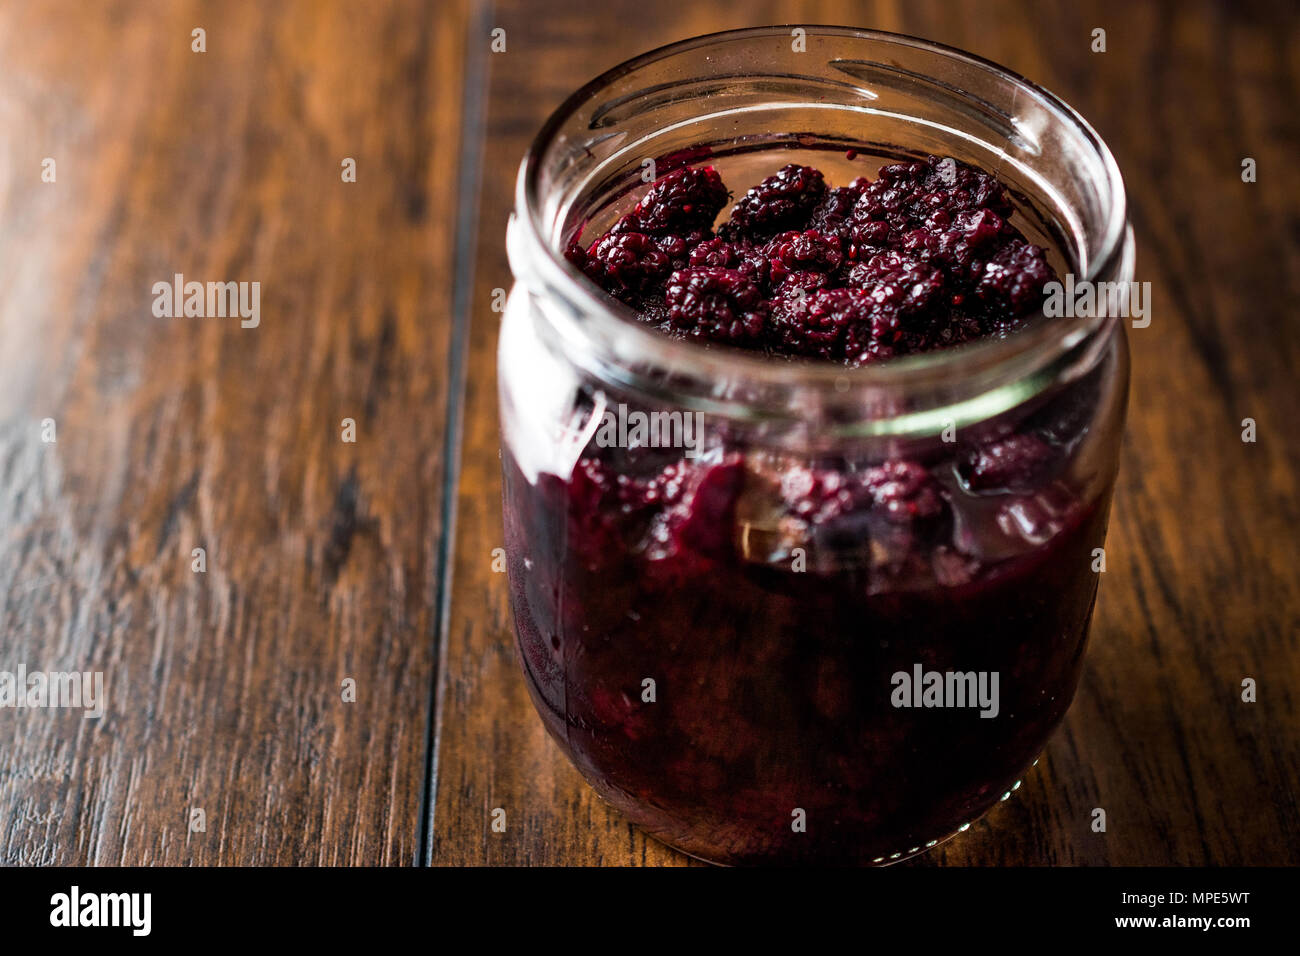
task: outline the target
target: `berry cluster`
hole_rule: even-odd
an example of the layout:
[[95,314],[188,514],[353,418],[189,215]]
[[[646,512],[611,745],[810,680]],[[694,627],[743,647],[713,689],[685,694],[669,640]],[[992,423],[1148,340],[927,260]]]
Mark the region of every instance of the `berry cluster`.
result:
[[656,181],[631,211],[585,248],[574,243],[568,257],[604,290],[638,310],[643,320],[674,336],[738,346],[779,356],[823,359],[854,367],[1015,331],[1040,308],[1045,284],[1056,277],[1041,247],[1031,244],[1009,220],[1014,208],[1003,186],[991,175],[954,161],[931,156],[924,161],[884,166],[873,182],[861,177],[844,186],[829,189],[819,169],[791,164],[749,189],[715,231],[714,224],[729,199],[728,190],[713,166],[680,168]]

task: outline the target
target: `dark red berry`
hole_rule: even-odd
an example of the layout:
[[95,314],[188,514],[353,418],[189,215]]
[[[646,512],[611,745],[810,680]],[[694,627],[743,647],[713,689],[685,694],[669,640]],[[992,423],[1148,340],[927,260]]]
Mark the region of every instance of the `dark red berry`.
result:
[[691,250],[689,258],[689,267],[700,267],[735,268],[742,262],[742,248],[740,244],[729,242],[720,238],[715,238],[704,241]]
[[717,215],[726,204],[729,194],[718,173],[712,166],[695,168],[683,168],[670,173],[656,181],[627,218],[635,231],[658,235],[668,233],[687,233],[698,230],[710,230]]
[[780,490],[786,509],[794,516],[815,525],[823,525],[870,505],[873,499],[870,490],[853,476],[840,470],[805,467],[792,467],[781,476]]
[[809,221],[809,228],[827,234],[841,235],[842,231],[849,220],[853,210],[868,184],[867,179],[859,177],[847,186],[830,189],[813,211]]
[[688,261],[688,267],[715,267],[736,269],[749,276],[761,287],[765,287],[769,279],[770,267],[768,259],[762,250],[745,241],[730,242],[720,238],[704,240],[691,250]]
[[669,278],[665,297],[669,322],[673,328],[690,336],[735,344],[752,344],[762,339],[767,326],[768,304],[755,280],[738,270],[712,267],[682,269]]
[[773,332],[779,349],[790,354],[826,359],[842,359],[851,334],[869,341],[873,307],[868,293],[859,289],[822,289],[810,294],[790,295],[776,300],[772,314]]
[[630,300],[660,283],[671,273],[671,259],[660,250],[652,237],[638,233],[626,233],[621,235],[608,235],[597,241],[587,252],[586,272],[604,289],[617,297]]
[[1032,311],[1041,309],[1045,285],[1057,277],[1046,259],[1045,250],[1016,238],[1000,250],[985,264],[974,290],[975,299],[993,316],[1005,318],[1023,316]]
[[565,248],[564,254],[566,259],[579,269],[585,271],[587,264],[587,256],[586,251],[575,238],[571,240]]
[[1004,217],[1010,215],[1013,208],[1001,184],[993,176],[951,159],[931,156],[922,162],[902,163],[882,167],[876,180],[868,185],[854,210],[853,218],[862,221],[884,221],[899,231],[922,226],[935,211],[942,210],[952,217],[962,210],[988,209]]
[[827,188],[821,172],[811,167],[789,164],[748,191],[733,209],[729,221],[718,230],[725,238],[747,238],[763,239],[785,230],[803,228],[826,193]]
[[979,280],[989,258],[993,256],[1007,243],[1018,237],[1018,232],[1009,226],[998,214],[986,209],[963,210],[950,217],[943,209],[930,216],[926,224],[903,235],[898,246],[908,254],[944,270],[956,292],[963,294]]
[[[770,262],[770,280],[774,290],[782,290],[788,276],[800,273],[814,273],[826,277],[838,269],[843,260],[838,236],[826,236],[812,230],[783,232],[771,239],[764,248],[764,253]],[[805,289],[826,284],[805,278],[794,283]]]
[[792,295],[797,295],[801,292],[805,294],[813,292],[829,285],[831,281],[830,276],[825,273],[811,270],[802,270],[791,272],[786,272],[778,279],[774,271],[771,286],[774,292],[780,297],[788,297]]
[[690,257],[695,247],[712,238],[711,232],[698,230],[685,234],[668,234],[653,236],[654,244],[669,258],[672,270],[686,268],[690,262]]
[[945,281],[942,273],[927,263],[898,252],[891,251],[877,254],[866,261],[851,266],[847,276],[848,286],[867,290],[875,302],[885,311],[903,316],[926,314],[943,304],[945,292]]
[[738,456],[732,456],[720,464],[704,469],[697,469],[691,490],[689,504],[677,503],[667,514],[668,523],[679,544],[708,557],[723,558],[733,550],[735,522],[734,517],[736,502],[746,474]]
[[941,520],[947,513],[948,505],[939,484],[921,464],[906,460],[894,460],[858,473],[829,469],[798,467],[787,470],[781,478],[780,491],[785,506],[791,515],[826,533],[815,535],[814,540],[833,546],[858,543],[869,538],[888,563],[896,563],[915,551],[918,538],[942,527]]
[[840,231],[844,238],[846,252],[851,260],[865,259],[889,247],[893,233],[889,222],[851,219],[842,226]]
[[875,507],[892,522],[905,523],[937,518],[944,512],[946,504],[939,484],[921,463],[904,460],[887,461],[863,473],[862,483],[872,496]]
[[959,464],[958,471],[963,482],[970,490],[979,492],[998,491],[1026,491],[1032,489],[1057,460],[1057,455],[1047,443],[1032,434],[1018,433],[977,447],[968,451]]

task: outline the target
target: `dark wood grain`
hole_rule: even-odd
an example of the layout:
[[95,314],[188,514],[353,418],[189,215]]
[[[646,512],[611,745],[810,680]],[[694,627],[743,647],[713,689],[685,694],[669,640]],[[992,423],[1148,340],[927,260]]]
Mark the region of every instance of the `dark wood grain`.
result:
[[[109,712],[97,722],[70,711],[0,711],[0,863],[410,864],[416,860],[435,660],[433,638],[452,286],[452,228],[460,139],[465,11],[459,3],[43,3],[0,6],[0,466],[0,668],[104,671]],[[199,281],[260,281],[261,325],[244,329],[236,318],[154,318],[152,284],[179,272]],[[206,832],[188,832],[192,807],[206,811]],[[41,182],[41,160],[56,158],[57,182]],[[207,573],[191,571],[194,547],[206,549]],[[191,51],[193,28],[207,30],[205,54]],[[343,158],[357,160],[357,182],[342,182]],[[55,420],[57,443],[42,443],[40,422]],[[342,419],[356,420],[356,443],[342,441]],[[342,702],[341,683],[356,680],[356,703]]]
[[[505,579],[492,571],[491,548],[501,545],[494,356],[498,316],[489,310],[491,290],[511,284],[501,239],[517,162],[543,118],[577,85],[628,56],[691,34],[773,21],[840,23],[908,32],[957,45],[1008,65],[1062,95],[1095,123],[1125,171],[1139,251],[1138,278],[1153,283],[1154,322],[1130,334],[1135,365],[1130,418],[1087,669],[1071,714],[1018,794],[960,837],[915,864],[1235,864],[1300,862],[1300,671],[1297,524],[1297,332],[1294,305],[1300,286],[1300,195],[1291,172],[1300,142],[1297,118],[1297,15],[1286,4],[790,3],[651,5],[624,0],[546,5],[510,0],[495,5],[492,22],[507,29],[509,52],[491,56],[477,264],[472,306],[452,599],[445,643],[432,856],[434,863],[680,864],[688,859],[640,835],[592,793],[545,735],[515,665]],[[1108,810],[1108,832],[1097,835],[1088,827],[1095,806]],[[1259,182],[1242,183],[1241,160],[1249,155],[1259,163]],[[1259,442],[1243,445],[1240,422],[1249,416],[1258,422]],[[1259,702],[1240,702],[1242,678],[1259,680]],[[507,832],[492,833],[489,814],[497,806],[507,810]],[[1091,30],[1107,29],[1108,52],[1090,52]]]

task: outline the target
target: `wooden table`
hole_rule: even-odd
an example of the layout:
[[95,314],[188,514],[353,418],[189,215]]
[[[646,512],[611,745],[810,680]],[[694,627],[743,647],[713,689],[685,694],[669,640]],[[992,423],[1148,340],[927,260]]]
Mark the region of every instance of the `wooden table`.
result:
[[[10,2],[0,6],[0,626],[0,669],[103,671],[109,707],[98,722],[71,710],[0,710],[0,862],[95,864],[683,864],[687,859],[642,836],[593,796],[542,731],[514,662],[505,577],[492,571],[491,549],[501,545],[492,293],[512,283],[502,248],[516,165],[543,118],[579,83],[636,52],[692,34],[764,22],[839,22],[919,34],[970,49],[1038,80],[1078,107],[1110,142],[1128,181],[1142,278],[1154,284],[1154,322],[1131,335],[1135,370],[1129,426],[1088,666],[1073,710],[1016,798],[919,864],[1300,863],[1300,590],[1297,531],[1300,226],[1297,18],[1294,4],[825,2],[646,4],[643,0],[258,4]],[[156,317],[153,285],[179,273],[190,279],[259,281],[261,319]],[[1107,809],[1107,833],[1091,832],[1092,808]],[[1258,681],[1258,702],[1240,701],[1244,677]],[[1242,183],[1242,158],[1257,160],[1258,182]],[[508,809],[506,833],[489,828],[495,807]],[[1242,443],[1242,419],[1257,421],[1258,442]],[[1095,27],[1107,30],[1107,52],[1090,50]],[[490,51],[493,28],[505,28],[506,52]]]

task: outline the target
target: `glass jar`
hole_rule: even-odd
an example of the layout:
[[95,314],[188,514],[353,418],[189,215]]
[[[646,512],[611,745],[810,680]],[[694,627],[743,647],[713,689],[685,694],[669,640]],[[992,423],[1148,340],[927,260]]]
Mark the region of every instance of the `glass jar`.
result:
[[[1020,230],[1048,251],[1055,269],[1092,282],[1131,282],[1134,258],[1121,177],[1107,148],[1080,117],[1054,96],[991,62],[914,38],[850,29],[780,27],[730,32],[676,43],[619,66],[577,91],[547,122],[522,165],[507,242],[514,278],[498,347],[506,547],[520,661],[534,702],[548,729],[595,790],[654,837],[712,862],[888,863],[916,854],[961,830],[1014,790],[1067,710],[1076,688],[1098,584],[1128,388],[1128,356],[1121,319],[1103,316],[1042,320],[1011,336],[858,369],[767,360],[754,354],[674,340],[638,323],[633,313],[586,281],[563,252],[580,233],[587,243],[635,203],[639,186],[677,166],[708,162],[737,190],[792,162],[821,167],[830,183],[845,183],[885,162],[936,154],[993,172],[1013,194]],[[994,487],[970,485],[970,463],[1029,437],[1048,453]],[[867,500],[820,512],[807,501],[843,502],[847,487],[875,489]]]

